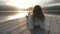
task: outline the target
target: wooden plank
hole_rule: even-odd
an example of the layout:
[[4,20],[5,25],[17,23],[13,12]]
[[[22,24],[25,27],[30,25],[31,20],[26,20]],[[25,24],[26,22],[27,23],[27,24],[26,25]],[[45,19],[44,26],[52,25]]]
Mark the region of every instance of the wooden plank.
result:
[[9,32],[5,34],[19,34],[26,33],[24,34],[28,33],[26,31],[26,26],[25,25],[23,26],[18,28],[10,32]]
[[[22,20],[21,21],[23,21],[22,23],[19,20],[21,19],[18,19],[18,21],[15,21],[15,20],[13,22],[11,21],[6,22],[9,23],[12,22],[12,24],[9,25],[7,24],[7,26],[0,28],[0,32],[5,33],[9,32],[16,29],[17,28],[21,26],[22,26],[27,23],[26,22],[24,23],[24,21]],[[26,20],[25,21],[26,21]],[[19,22],[18,21],[19,21]],[[14,22],[14,23],[13,23]]]
[[2,30],[1,32],[6,33],[14,30],[18,28],[19,27],[21,27],[25,24],[27,23],[21,23],[23,24],[18,24],[7,28],[7,29]]
[[50,26],[51,18],[50,16],[46,16],[46,26],[47,34],[49,34],[50,30]]
[[59,27],[58,27],[56,19],[55,18],[57,17],[52,17],[51,20],[50,29],[50,33],[48,34],[58,34],[59,30]]
[[4,22],[0,22],[0,28],[4,27],[8,25],[15,24],[13,23],[21,22],[25,21],[26,18],[20,18],[22,19],[17,19],[11,20]]
[[60,28],[60,17],[59,16],[55,16],[57,17],[55,18],[57,22],[59,25]]
[[50,16],[46,16],[46,30],[49,30],[49,26],[51,18]]

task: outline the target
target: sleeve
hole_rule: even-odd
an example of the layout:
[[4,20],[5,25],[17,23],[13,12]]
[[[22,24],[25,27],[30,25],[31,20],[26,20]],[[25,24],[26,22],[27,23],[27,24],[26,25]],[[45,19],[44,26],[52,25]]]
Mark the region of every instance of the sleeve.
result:
[[27,19],[27,25],[29,29],[33,29],[32,17],[30,14]]

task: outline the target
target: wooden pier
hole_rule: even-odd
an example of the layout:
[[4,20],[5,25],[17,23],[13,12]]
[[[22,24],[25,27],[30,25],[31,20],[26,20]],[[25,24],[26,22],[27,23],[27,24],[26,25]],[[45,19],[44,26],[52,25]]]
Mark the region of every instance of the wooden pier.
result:
[[[27,25],[27,21],[25,17],[23,18],[21,18],[8,21],[4,22],[0,22],[0,34],[29,34],[33,34],[33,33],[30,32],[32,31],[28,30]],[[45,34],[60,34],[60,16],[56,15],[45,15],[46,21],[46,29]],[[33,31],[31,32],[34,32],[34,34],[44,34],[43,33],[39,28],[37,29],[36,29]]]

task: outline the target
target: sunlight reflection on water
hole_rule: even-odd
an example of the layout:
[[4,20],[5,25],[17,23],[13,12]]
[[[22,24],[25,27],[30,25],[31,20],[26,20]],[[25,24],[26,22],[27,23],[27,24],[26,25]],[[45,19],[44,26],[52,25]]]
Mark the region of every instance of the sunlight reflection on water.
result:
[[25,17],[25,16],[29,14],[27,13],[31,11],[5,11],[0,13],[2,13],[2,15],[0,15],[0,22],[4,22],[10,20],[21,18]]
[[[28,16],[28,11],[22,11],[18,12],[17,10],[18,13],[14,15],[10,16],[8,16],[9,21],[11,19],[15,19],[25,17],[27,14]],[[29,12],[31,12],[30,10]]]
[[8,19],[15,19],[24,17],[28,14],[26,13],[20,13],[20,12],[17,14],[12,16],[8,16]]

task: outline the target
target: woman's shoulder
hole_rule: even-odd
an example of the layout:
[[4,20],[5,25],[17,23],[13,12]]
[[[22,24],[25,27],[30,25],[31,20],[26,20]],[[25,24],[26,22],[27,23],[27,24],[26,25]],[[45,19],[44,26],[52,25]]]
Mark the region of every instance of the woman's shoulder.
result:
[[32,18],[32,15],[28,15],[27,18],[30,19]]

